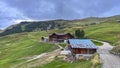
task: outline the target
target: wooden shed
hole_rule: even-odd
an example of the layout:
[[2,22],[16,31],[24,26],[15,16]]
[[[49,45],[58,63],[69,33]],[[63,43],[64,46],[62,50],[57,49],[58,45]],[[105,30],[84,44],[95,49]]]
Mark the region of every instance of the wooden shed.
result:
[[71,48],[71,52],[74,54],[94,54],[96,52],[97,48],[94,44],[90,39],[70,39],[67,41],[69,41],[68,45],[69,44]]

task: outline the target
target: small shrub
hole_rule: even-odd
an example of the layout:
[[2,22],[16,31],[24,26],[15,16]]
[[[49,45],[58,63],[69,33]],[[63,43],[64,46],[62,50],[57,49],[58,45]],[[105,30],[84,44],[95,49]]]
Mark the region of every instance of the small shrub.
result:
[[94,54],[94,55],[91,61],[92,61],[92,65],[91,68],[101,68],[101,63],[100,59],[99,54],[95,53],[97,54]]

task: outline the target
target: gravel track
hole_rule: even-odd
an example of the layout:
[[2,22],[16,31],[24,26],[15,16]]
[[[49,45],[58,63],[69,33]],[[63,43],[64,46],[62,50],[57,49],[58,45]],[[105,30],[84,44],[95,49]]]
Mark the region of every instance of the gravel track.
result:
[[120,57],[117,56],[110,53],[108,52],[114,47],[112,46],[108,43],[107,42],[103,42],[101,41],[103,44],[103,46],[98,46],[98,53],[100,54],[100,58],[102,62],[103,63],[102,68],[120,68]]

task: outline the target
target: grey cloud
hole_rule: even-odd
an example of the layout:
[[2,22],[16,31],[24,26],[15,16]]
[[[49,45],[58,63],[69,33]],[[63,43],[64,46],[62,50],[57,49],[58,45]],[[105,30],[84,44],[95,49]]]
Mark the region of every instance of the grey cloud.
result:
[[[120,1],[118,0],[1,0],[2,3],[3,1],[6,5],[7,6],[3,5],[2,7],[0,6],[0,19],[4,19],[5,20],[4,18],[12,20],[10,19],[26,19],[26,18],[42,20],[45,19],[57,19],[55,18],[71,19],[82,18],[92,16],[101,16],[106,14],[113,13],[109,11],[113,10],[112,9],[117,7],[119,9],[120,5],[119,3]],[[1,8],[6,8],[8,9],[2,10]],[[5,11],[4,13],[3,10]]]
[[110,10],[117,4],[119,3],[117,1],[119,0],[3,0],[11,6],[15,8],[17,8],[27,16],[34,19],[39,19],[54,18],[52,19],[57,18],[63,18],[67,19],[78,18],[92,16],[99,16],[104,13]]

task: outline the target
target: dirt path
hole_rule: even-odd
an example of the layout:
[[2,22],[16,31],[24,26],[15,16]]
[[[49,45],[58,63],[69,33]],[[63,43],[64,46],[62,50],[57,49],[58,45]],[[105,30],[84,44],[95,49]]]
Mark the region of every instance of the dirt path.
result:
[[101,46],[98,46],[98,53],[100,54],[100,58],[103,64],[102,68],[120,68],[120,57],[114,55],[108,52],[114,47],[112,46],[108,43],[106,42],[101,42],[105,45]]
[[[60,52],[62,48],[59,44],[54,44],[60,48],[58,49],[57,49],[51,52],[42,53],[42,54],[35,56],[22,63],[16,65],[10,68],[28,68],[44,65],[42,64],[46,64],[52,61],[52,59],[53,61],[55,57],[60,54]],[[30,37],[30,35],[28,35],[28,37],[30,40],[40,42],[36,40],[35,40]],[[34,61],[34,62],[33,63],[33,61]]]
[[[33,58],[28,60],[25,62],[16,66],[12,67],[13,68],[28,68],[44,65],[42,64],[46,64],[52,61],[52,59],[53,61],[55,57],[60,54],[60,49],[58,49],[51,52],[45,53],[44,53]],[[33,61],[34,61],[34,62],[33,63]]]
[[55,43],[55,45],[56,45],[61,49],[63,49],[63,47],[58,44],[60,43]]

